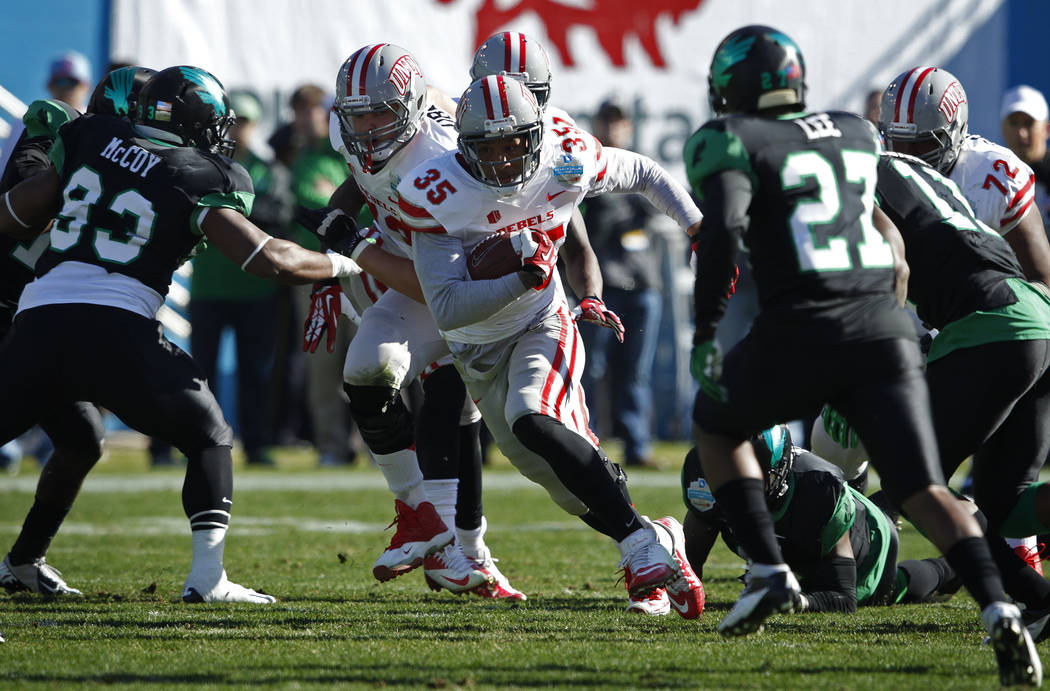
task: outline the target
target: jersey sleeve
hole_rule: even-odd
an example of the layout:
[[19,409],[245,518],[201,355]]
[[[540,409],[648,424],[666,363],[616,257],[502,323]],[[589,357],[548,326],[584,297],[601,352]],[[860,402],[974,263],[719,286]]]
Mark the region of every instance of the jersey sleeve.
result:
[[724,120],[707,124],[692,135],[685,145],[684,156],[688,180],[696,197],[703,201],[703,183],[709,177],[723,171],[733,169],[742,171],[755,183],[755,177],[747,150],[740,138],[725,129]]
[[651,158],[637,153],[611,147],[606,147],[599,151],[598,160],[601,178],[596,180],[596,186],[591,189],[589,197],[598,192],[631,192],[641,194],[661,212],[673,219],[684,229],[702,220],[703,216],[685,188]]
[[1005,181],[1008,192],[1006,196],[1007,204],[999,225],[1000,234],[1004,234],[1017,226],[1023,216],[1033,204],[1035,199],[1034,175],[1030,167],[1018,158],[1014,157],[1011,165],[1016,164],[1017,174],[1013,177],[1006,176]]

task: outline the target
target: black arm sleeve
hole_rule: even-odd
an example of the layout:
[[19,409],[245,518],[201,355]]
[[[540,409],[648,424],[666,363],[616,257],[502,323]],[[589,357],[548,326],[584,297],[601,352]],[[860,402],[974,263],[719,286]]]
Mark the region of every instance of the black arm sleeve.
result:
[[12,151],[11,156],[0,180],[0,192],[5,192],[12,188],[20,182],[48,169],[52,166],[48,153],[52,144],[52,140],[46,137],[28,137],[24,131]]
[[855,612],[857,608],[856,581],[856,561],[851,558],[833,555],[821,561],[805,580],[806,587],[804,593],[808,601],[807,611],[833,611],[849,613]]
[[729,288],[736,274],[735,261],[739,240],[749,223],[748,212],[753,193],[751,182],[746,174],[738,170],[730,169],[708,177],[702,187],[704,201],[701,205],[704,217],[697,241],[697,271],[695,287],[695,325],[694,345],[712,339],[718,323],[725,312],[729,297]]

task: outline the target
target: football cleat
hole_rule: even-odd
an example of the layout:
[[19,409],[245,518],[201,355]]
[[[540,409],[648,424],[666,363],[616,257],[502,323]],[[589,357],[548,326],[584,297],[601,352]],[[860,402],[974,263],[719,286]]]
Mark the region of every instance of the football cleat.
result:
[[1039,686],[1042,680],[1042,666],[1032,639],[1022,620],[1021,614],[1016,605],[997,601],[986,607],[982,613],[982,620],[997,658],[1001,685],[1006,686],[1020,685]]
[[1038,544],[1030,546],[1022,544],[1014,547],[1014,552],[1042,577],[1044,573],[1042,566],[1042,551],[1046,546]]
[[491,552],[487,546],[482,548],[481,553],[469,558],[477,568],[489,577],[488,583],[481,585],[472,592],[484,598],[499,599],[510,599],[522,601],[527,599],[526,595],[512,586],[507,578],[498,568],[495,563],[497,560],[491,556]]
[[663,588],[657,588],[646,595],[640,596],[629,596],[629,602],[626,608],[626,612],[656,616],[660,616],[669,614],[671,609],[671,600],[669,599],[668,592]]
[[705,607],[706,597],[703,584],[692,568],[685,553],[685,538],[682,526],[676,519],[669,515],[652,521],[661,542],[673,558],[676,570],[676,577],[667,583],[666,590],[668,600],[682,618],[691,619],[699,617]]
[[193,573],[187,578],[181,598],[184,603],[195,604],[204,603],[237,602],[260,604],[267,604],[276,602],[276,598],[270,595],[253,590],[232,582],[227,579],[225,570],[223,570],[217,583],[210,584],[199,582],[191,582]]
[[489,584],[489,576],[474,565],[465,555],[459,543],[454,541],[443,548],[424,557],[423,563],[425,580],[432,590],[439,591],[443,588],[455,594],[460,594]]
[[634,596],[646,595],[655,589],[663,586],[675,578],[675,568],[673,560],[668,552],[660,543],[653,528],[646,525],[646,527],[634,532],[618,544],[622,557],[618,566],[624,570],[624,579],[629,593]]
[[748,578],[748,583],[731,610],[718,625],[717,631],[724,636],[741,636],[762,630],[765,619],[773,613],[794,611],[802,607],[802,595],[800,587],[793,573],[789,570],[780,571],[764,577],[756,576],[753,569]]
[[29,563],[17,566],[12,564],[8,554],[0,564],[0,585],[9,593],[21,591],[28,591],[47,596],[81,596],[82,592],[68,586],[58,570],[46,563],[45,558],[41,557]]
[[449,544],[455,538],[455,531],[447,527],[437,513],[431,502],[421,502],[417,508],[413,509],[400,500],[395,500],[396,517],[390,526],[397,526],[389,546],[373,565],[373,576],[382,583],[405,573],[421,565],[427,555],[437,551]]

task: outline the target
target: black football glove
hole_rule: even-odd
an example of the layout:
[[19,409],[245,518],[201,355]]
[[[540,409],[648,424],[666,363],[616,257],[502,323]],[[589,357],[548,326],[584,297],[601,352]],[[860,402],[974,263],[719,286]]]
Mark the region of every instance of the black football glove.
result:
[[343,211],[332,207],[309,208],[297,205],[294,214],[294,220],[321,240],[322,247],[351,258],[354,251],[363,240],[355,220]]

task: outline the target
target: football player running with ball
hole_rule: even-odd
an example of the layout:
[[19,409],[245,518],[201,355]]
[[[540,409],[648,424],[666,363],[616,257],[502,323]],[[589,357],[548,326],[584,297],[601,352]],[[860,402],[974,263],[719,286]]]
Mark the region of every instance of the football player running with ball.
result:
[[[587,426],[587,410],[579,380],[584,361],[583,347],[555,268],[561,244],[592,257],[575,265],[596,312],[604,309],[600,299],[600,272],[585,238],[565,229],[574,208],[585,195],[616,191],[641,193],[683,227],[695,232],[702,216],[685,191],[649,158],[616,149],[602,149],[591,135],[556,117],[546,126],[537,100],[521,80],[497,74],[474,82],[459,100],[456,119],[459,149],[429,160],[404,177],[398,188],[401,208],[412,227],[416,270],[424,295],[469,390],[501,450],[525,476],[542,485],[560,506],[618,542],[629,592],[643,596],[663,586],[681,583],[683,571],[658,539],[655,529],[634,510],[613,468]],[[506,232],[520,260],[510,274],[486,280],[471,280],[466,261],[472,249],[495,232]],[[608,317],[605,323],[613,329],[618,321]]]
[[[0,441],[16,437],[58,403],[86,400],[106,407],[139,432],[173,443],[188,459],[182,502],[192,530],[193,559],[182,593],[182,601],[272,603],[273,597],[228,581],[222,558],[232,505],[232,432],[195,361],[167,340],[156,317],[175,271],[205,239],[248,273],[290,284],[307,283],[352,273],[357,267],[341,253],[320,254],[266,234],[247,220],[254,194],[246,170],[225,155],[233,144],[225,135],[235,118],[223,87],[213,75],[196,67],[178,66],[155,73],[141,89],[133,120],[103,115],[78,118],[63,127],[49,153],[53,167],[17,185],[0,201],[0,232],[29,239],[49,218],[56,217],[48,248],[36,265],[37,279],[23,291],[13,328],[0,348]],[[86,336],[71,340],[70,332]]]
[[[731,33],[717,47],[710,70],[709,95],[714,111],[723,116],[704,125],[686,144],[685,157],[689,178],[707,213],[699,241],[695,297],[696,325],[692,369],[701,386],[694,409],[694,430],[704,473],[752,565],[748,585],[717,630],[731,637],[757,631],[771,613],[801,608],[801,590],[780,551],[764,494],[764,476],[748,438],[778,421],[814,415],[826,401],[846,415],[864,441],[891,501],[902,508],[939,549],[981,607],[983,621],[997,655],[1002,684],[1041,684],[1042,666],[1017,607],[1008,601],[979,524],[945,486],[931,419],[930,403],[912,323],[903,308],[908,279],[900,235],[874,204],[880,145],[871,126],[857,115],[804,111],[805,65],[797,45],[785,34],[765,26],[746,26]],[[741,239],[748,248],[762,307],[749,334],[722,361],[713,338],[735,273],[736,250]]]

